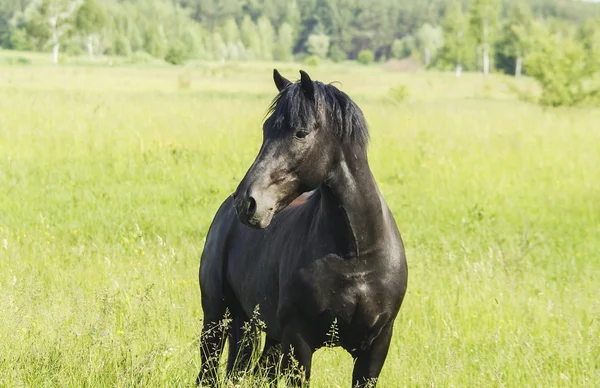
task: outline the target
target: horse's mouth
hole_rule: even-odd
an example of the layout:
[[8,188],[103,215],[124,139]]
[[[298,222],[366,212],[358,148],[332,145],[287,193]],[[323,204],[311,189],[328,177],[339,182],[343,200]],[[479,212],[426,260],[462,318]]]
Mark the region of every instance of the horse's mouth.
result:
[[265,228],[269,226],[275,213],[274,209],[270,208],[261,212],[257,212],[250,215],[248,213],[244,208],[245,205],[240,202],[242,201],[235,200],[234,207],[236,215],[239,221],[243,224],[251,228],[260,230]]

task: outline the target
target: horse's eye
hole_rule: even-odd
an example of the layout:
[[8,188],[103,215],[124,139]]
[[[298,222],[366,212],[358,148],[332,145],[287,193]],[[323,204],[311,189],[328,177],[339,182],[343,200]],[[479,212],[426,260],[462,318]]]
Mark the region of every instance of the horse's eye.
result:
[[299,138],[300,139],[306,138],[308,136],[308,132],[303,130],[300,130],[295,133],[295,137]]

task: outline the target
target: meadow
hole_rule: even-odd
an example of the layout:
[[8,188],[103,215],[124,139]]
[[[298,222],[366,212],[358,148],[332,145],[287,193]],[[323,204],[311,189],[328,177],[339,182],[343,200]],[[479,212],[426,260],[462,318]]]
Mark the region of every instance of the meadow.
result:
[[[262,119],[276,90],[271,78],[274,65],[289,79],[298,79],[301,67],[318,81],[335,82],[361,106],[371,129],[370,164],[382,192],[394,214],[406,246],[409,269],[408,291],[395,327],[393,342],[380,381],[380,387],[591,387],[600,385],[600,109],[544,109],[516,98],[512,84],[524,90],[536,90],[530,80],[465,73],[460,80],[452,74],[429,72],[401,73],[382,66],[331,65],[309,68],[296,64],[244,63],[191,65],[186,68],[160,66],[50,65],[35,62],[0,66],[0,386],[120,387],[143,386],[191,386],[199,369],[199,337],[202,319],[198,278],[199,258],[210,222],[219,205],[235,188],[260,148]],[[350,387],[352,359],[340,349],[319,349],[313,361],[313,387]],[[397,90],[410,92],[401,102]]]

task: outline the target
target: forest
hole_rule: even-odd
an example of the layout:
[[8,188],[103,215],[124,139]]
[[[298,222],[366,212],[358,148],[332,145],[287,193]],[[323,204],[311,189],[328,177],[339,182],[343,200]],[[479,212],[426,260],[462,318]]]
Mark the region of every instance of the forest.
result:
[[[0,0],[0,47],[11,50],[50,52],[56,64],[62,55],[88,55],[91,61],[101,55],[120,56],[138,63],[157,57],[173,64],[182,64],[189,60],[236,61],[252,60],[301,61],[314,65],[322,61],[338,61],[355,60],[364,64],[379,61],[408,59],[422,67],[456,71],[458,77],[463,71],[501,72],[518,76],[524,73],[534,76],[546,89],[562,89],[549,92],[541,99],[550,105],[576,104],[598,94],[590,84],[600,66],[600,4],[590,1],[558,0],[431,0],[374,0],[369,2],[352,0],[44,0]],[[556,78],[568,79],[567,91]]]

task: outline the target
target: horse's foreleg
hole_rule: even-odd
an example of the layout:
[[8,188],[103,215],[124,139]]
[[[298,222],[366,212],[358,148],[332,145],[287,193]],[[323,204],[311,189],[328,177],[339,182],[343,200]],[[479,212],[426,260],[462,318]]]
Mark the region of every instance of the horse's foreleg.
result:
[[373,341],[368,349],[352,353],[355,360],[353,372],[353,388],[375,387],[380,373],[384,364],[389,348],[392,336],[393,328],[393,323],[389,323],[382,329],[380,333]]
[[230,377],[239,372],[245,371],[248,367],[251,361],[253,351],[256,338],[255,330],[247,316],[241,312],[239,312],[234,315],[229,340],[229,350],[227,368],[227,373]]
[[201,352],[201,369],[196,380],[196,385],[201,385],[216,386],[218,382],[218,363],[224,347],[226,330],[222,320],[209,320],[204,323],[200,339],[201,345],[200,354]]
[[266,336],[265,345],[258,364],[256,366],[254,373],[267,379],[270,385],[272,385],[276,382],[277,374],[277,367],[281,357],[281,347],[280,349],[281,342]]
[[283,331],[282,341],[283,353],[283,359],[282,366],[284,372],[290,380],[290,383],[294,386],[307,386],[310,378],[313,350],[307,340],[306,336],[301,333],[296,327],[288,325]]

